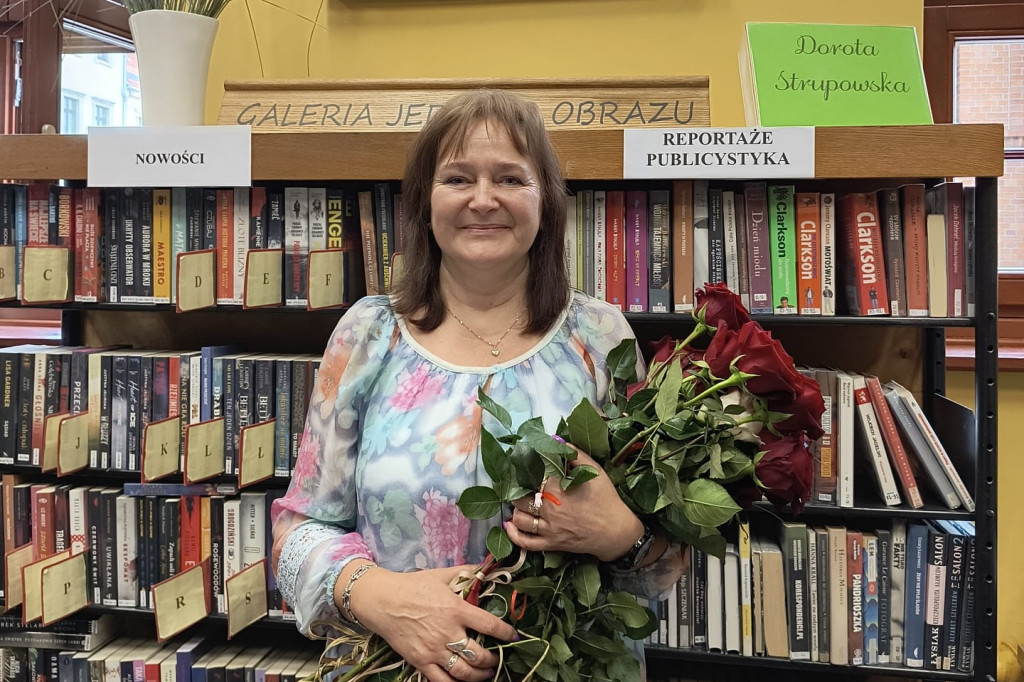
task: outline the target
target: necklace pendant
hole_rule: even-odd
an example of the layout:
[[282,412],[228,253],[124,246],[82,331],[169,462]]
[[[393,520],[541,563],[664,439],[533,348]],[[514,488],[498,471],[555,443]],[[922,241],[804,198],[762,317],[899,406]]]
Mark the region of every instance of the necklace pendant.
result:
[[495,348],[491,350],[491,354],[496,357],[498,356],[500,352],[499,349]]

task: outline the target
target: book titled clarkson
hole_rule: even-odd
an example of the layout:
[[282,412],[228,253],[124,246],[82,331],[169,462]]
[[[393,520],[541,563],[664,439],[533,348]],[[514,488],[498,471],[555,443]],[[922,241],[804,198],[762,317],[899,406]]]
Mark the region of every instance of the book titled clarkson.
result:
[[770,222],[773,306],[775,314],[797,314],[796,256],[795,189],[793,185],[776,185],[768,187],[768,214]]
[[844,285],[846,293],[846,304],[851,314],[864,316],[889,314],[882,239],[876,195],[872,193],[851,193],[840,196],[839,203],[840,226],[844,251],[843,265],[840,269],[844,274]]

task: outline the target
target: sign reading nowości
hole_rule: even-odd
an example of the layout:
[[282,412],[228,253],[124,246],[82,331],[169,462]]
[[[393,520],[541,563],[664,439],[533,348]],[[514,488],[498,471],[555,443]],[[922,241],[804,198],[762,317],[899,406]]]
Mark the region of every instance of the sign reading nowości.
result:
[[144,127],[90,128],[88,135],[88,185],[96,187],[151,187],[155,186],[194,187],[250,186],[252,181],[251,130],[250,126],[184,126]]
[[623,131],[623,177],[627,179],[677,179],[814,178],[814,127],[787,127],[782,128],[725,128],[627,129]]

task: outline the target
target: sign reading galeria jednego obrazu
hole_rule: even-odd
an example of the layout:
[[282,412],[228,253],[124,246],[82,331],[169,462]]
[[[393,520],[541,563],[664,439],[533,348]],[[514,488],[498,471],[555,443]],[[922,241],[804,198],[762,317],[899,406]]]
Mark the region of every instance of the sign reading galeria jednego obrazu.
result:
[[227,82],[218,124],[251,125],[253,132],[407,132],[419,130],[449,98],[464,90],[481,87],[510,89],[537,102],[549,129],[614,129],[655,127],[710,126],[710,108],[706,75],[641,79],[501,80],[333,81],[263,81]]

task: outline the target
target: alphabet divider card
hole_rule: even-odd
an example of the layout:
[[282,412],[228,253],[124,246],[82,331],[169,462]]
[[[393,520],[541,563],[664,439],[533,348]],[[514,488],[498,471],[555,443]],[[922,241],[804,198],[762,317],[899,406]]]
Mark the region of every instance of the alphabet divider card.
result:
[[246,627],[264,618],[268,613],[266,559],[261,559],[230,577],[225,582],[228,617],[228,635],[229,639]]
[[162,642],[209,616],[211,606],[210,589],[210,560],[206,559],[198,564],[152,587],[152,593],[158,641]]
[[47,626],[89,606],[87,578],[88,566],[84,551],[42,567],[40,591],[41,597],[40,609],[42,625]]

